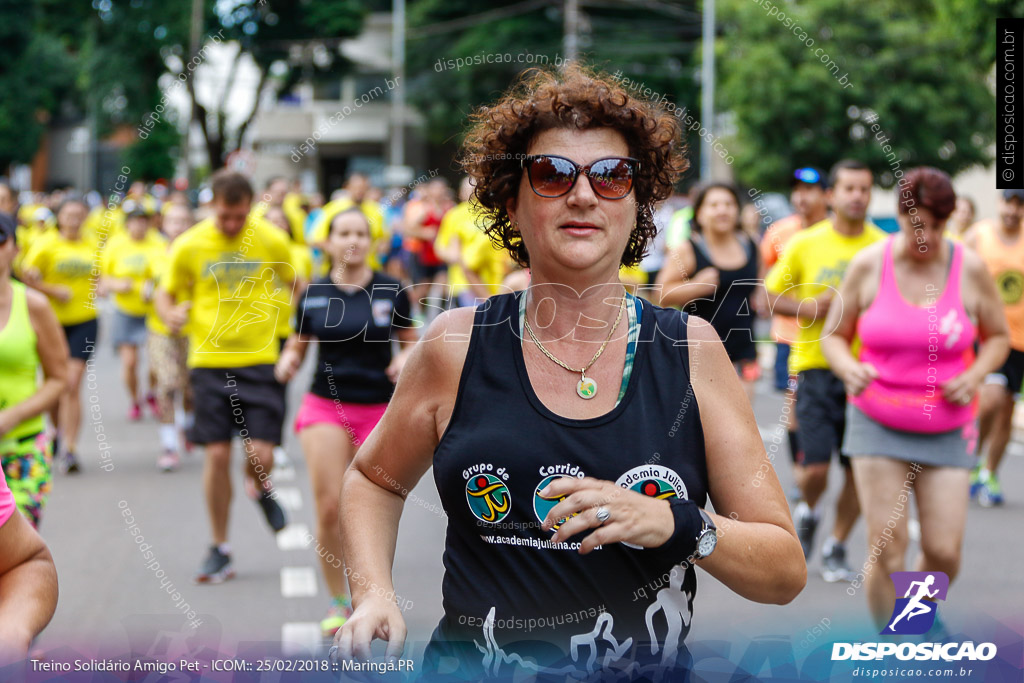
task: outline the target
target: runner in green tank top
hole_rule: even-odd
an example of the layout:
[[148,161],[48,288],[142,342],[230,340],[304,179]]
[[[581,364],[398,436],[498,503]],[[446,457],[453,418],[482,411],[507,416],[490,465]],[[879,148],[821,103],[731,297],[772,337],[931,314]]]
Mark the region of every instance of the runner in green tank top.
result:
[[[0,213],[0,349],[0,463],[19,509],[36,527],[50,489],[52,449],[43,414],[58,401],[66,383],[68,347],[58,320],[46,297],[11,278],[11,264],[16,254],[15,223],[9,215]],[[44,379],[41,384],[37,381],[38,371],[42,367]]]

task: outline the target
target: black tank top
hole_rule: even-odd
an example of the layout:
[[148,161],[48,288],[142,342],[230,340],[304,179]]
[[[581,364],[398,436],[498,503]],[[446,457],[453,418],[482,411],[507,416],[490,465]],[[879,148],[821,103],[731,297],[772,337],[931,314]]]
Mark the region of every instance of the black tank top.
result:
[[[656,549],[633,548],[616,542],[580,556],[577,545],[589,530],[553,547],[540,524],[554,502],[537,495],[554,477],[591,476],[661,499],[684,495],[704,507],[707,494],[707,471],[699,409],[690,384],[685,312],[657,307],[644,301],[635,361],[624,398],[610,413],[591,419],[571,419],[555,415],[540,402],[529,381],[517,326],[519,293],[494,296],[478,308],[452,417],[433,457],[434,476],[448,520],[442,590],[444,615],[424,660],[429,670],[442,654],[460,659],[458,679],[509,674],[516,667],[548,675],[639,662],[647,666],[685,667],[689,657],[682,642],[689,630],[696,579],[693,567],[678,567],[685,558],[662,557]],[[572,391],[573,380],[566,371],[566,390]],[[537,664],[522,662],[527,653]]]
[[690,237],[696,261],[695,273],[707,267],[714,267],[719,271],[720,281],[713,298],[695,300],[685,306],[684,310],[710,322],[722,340],[730,360],[735,361],[757,358],[753,329],[755,315],[750,304],[750,296],[757,282],[758,270],[756,247],[752,239],[741,233],[737,236],[746,251],[747,260],[739,269],[726,270],[713,263],[703,238]]

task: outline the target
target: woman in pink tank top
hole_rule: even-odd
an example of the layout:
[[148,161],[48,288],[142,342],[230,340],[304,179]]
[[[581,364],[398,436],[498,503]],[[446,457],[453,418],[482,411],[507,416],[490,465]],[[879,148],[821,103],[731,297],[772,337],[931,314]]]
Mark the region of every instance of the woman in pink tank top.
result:
[[920,571],[945,572],[951,581],[957,575],[967,508],[968,477],[976,445],[976,392],[986,374],[1000,365],[1008,353],[1008,333],[996,289],[980,258],[972,251],[943,237],[946,222],[955,207],[956,197],[948,174],[926,166],[908,172],[897,188],[900,231],[887,240],[865,249],[852,260],[840,289],[841,305],[830,308],[821,347],[835,374],[843,380],[849,394],[844,452],[851,457],[859,501],[867,522],[868,559],[852,585],[865,584],[869,606],[880,627],[885,627],[896,596],[888,574],[904,569],[908,541],[906,505],[911,488],[917,501],[921,533]]
[[17,512],[13,496],[6,482],[4,473],[0,470],[0,670],[12,671],[7,664],[23,661],[27,656],[31,642],[49,622],[56,608],[58,594],[57,577],[52,557],[45,543],[23,515]]

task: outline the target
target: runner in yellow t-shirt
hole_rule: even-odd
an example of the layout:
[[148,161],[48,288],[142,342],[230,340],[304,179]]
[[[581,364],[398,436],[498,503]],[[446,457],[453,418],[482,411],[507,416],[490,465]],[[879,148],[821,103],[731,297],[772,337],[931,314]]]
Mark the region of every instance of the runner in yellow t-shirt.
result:
[[977,251],[990,273],[1002,298],[1010,335],[1010,354],[1001,368],[987,376],[979,392],[979,456],[984,449],[986,457],[973,470],[971,476],[970,495],[977,498],[983,507],[992,507],[1003,503],[1003,495],[997,472],[1012,434],[1014,409],[1024,381],[1024,224],[1024,190],[1004,190],[999,202],[997,219],[981,221],[970,228],[965,239],[966,244]]
[[459,186],[460,203],[446,213],[441,221],[434,245],[436,254],[448,264],[448,283],[451,296],[458,306],[473,306],[478,299],[486,299],[497,292],[508,268],[504,251],[495,250],[489,237],[485,234],[472,198],[472,186],[466,177]]
[[860,162],[850,160],[837,163],[830,174],[827,196],[835,215],[794,235],[767,277],[766,286],[772,300],[772,312],[799,317],[801,325],[797,340],[793,343],[789,361],[790,375],[797,375],[796,411],[799,423],[798,438],[803,468],[799,483],[803,497],[795,512],[797,531],[806,556],[811,554],[819,516],[815,509],[826,488],[829,465],[833,451],[839,451],[845,474],[845,484],[838,501],[833,533],[823,548],[823,574],[827,581],[851,580],[854,575],[846,562],[844,544],[859,514],[859,506],[849,461],[841,452],[846,420],[846,387],[831,371],[820,349],[825,318],[851,258],[863,248],[884,238],[885,233],[866,220],[873,179],[870,169]]
[[[370,227],[370,234],[372,242],[370,254],[367,261],[373,270],[380,270],[381,266],[378,250],[387,247],[386,233],[383,214],[378,204],[369,200],[367,196],[371,187],[369,179],[361,173],[354,173],[347,180],[343,188],[345,195],[339,198],[333,199],[324,206],[311,230],[309,245],[320,249],[326,241],[333,218],[343,211],[357,205],[366,217]],[[317,276],[323,276],[327,274],[329,267],[325,259],[317,270]]]
[[230,466],[231,439],[236,432],[243,440],[248,476],[261,486],[257,501],[274,532],[285,528],[285,514],[275,499],[269,477],[273,464],[272,448],[281,443],[285,387],[274,378],[274,364],[279,356],[278,319],[289,312],[276,298],[279,288],[290,288],[295,279],[287,239],[276,226],[250,216],[254,191],[245,176],[221,169],[211,179],[213,215],[174,240],[156,298],[157,311],[173,334],[189,323],[189,368],[196,404],[196,419],[190,434],[191,441],[206,446],[204,481],[213,543],[196,576],[197,582],[219,582],[234,575],[226,539],[231,495]]
[[152,303],[145,297],[151,260],[164,258],[164,240],[157,232],[150,230],[150,217],[144,206],[130,199],[122,206],[125,213],[125,233],[110,239],[105,246],[101,267],[100,292],[105,295],[112,292],[114,304],[112,328],[113,343],[121,359],[122,375],[131,399],[129,419],[136,422],[142,415],[137,374],[139,349],[145,345],[147,336],[146,317]]
[[304,227],[306,216],[305,211],[301,208],[302,198],[300,194],[289,192],[288,182],[284,177],[276,176],[268,180],[263,194],[253,206],[252,214],[254,218],[266,218],[267,213],[271,207],[279,208],[284,212],[288,225],[288,232],[290,239],[300,244],[305,244]]
[[[312,276],[313,265],[311,252],[309,248],[290,239],[291,226],[283,206],[271,206],[266,209],[265,220],[281,229],[288,240],[289,248],[296,274],[296,279],[292,288],[281,286],[277,297],[283,306],[287,306],[288,314],[279,318],[277,332],[281,350],[294,331],[295,305],[300,293],[304,291]],[[283,446],[276,446],[274,450],[274,462],[281,467],[291,463]],[[287,413],[287,401],[285,408]]]
[[57,212],[58,232],[36,241],[20,266],[26,283],[48,296],[67,339],[70,351],[67,388],[61,398],[54,423],[58,425],[58,462],[66,473],[78,472],[80,467],[76,455],[81,418],[80,388],[87,360],[91,357],[97,340],[96,277],[99,272],[99,248],[97,244],[82,238],[81,229],[88,208],[79,200],[66,200]]
[[[803,167],[795,170],[790,176],[790,200],[795,213],[772,224],[765,233],[760,245],[760,249],[763,268],[766,273],[778,260],[786,245],[792,237],[808,227],[825,219],[829,213],[826,199],[827,179],[823,172],[817,168]],[[778,313],[772,316],[771,332],[775,343],[774,386],[777,391],[782,391],[787,405],[792,405],[795,400],[795,380],[791,386],[788,368],[791,345],[799,336],[800,325],[796,318]],[[789,450],[796,480],[802,477],[801,457],[797,438],[798,426],[796,416],[791,412],[786,428]]]
[[[148,334],[147,349],[150,367],[155,380],[154,393],[160,427],[161,454],[156,463],[162,471],[169,472],[178,468],[180,461],[180,445],[183,440],[186,451],[191,451],[191,444],[183,434],[184,430],[191,425],[194,419],[191,385],[188,380],[187,355],[188,349],[187,328],[173,335],[157,314],[154,306],[150,306],[146,319]],[[167,204],[163,216],[164,247],[160,257],[148,260],[146,299],[152,300],[166,266],[167,257],[173,242],[194,224],[190,205],[178,203]],[[176,404],[180,397],[183,411],[176,410]]]

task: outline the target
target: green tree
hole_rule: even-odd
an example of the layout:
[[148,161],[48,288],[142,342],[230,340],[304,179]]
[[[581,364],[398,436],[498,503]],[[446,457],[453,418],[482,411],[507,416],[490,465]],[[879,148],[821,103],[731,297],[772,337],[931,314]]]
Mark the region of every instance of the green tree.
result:
[[36,3],[31,0],[22,1],[0,0],[0,93],[5,93],[0,99],[0,175],[13,163],[28,163],[34,155],[50,118],[57,109],[64,95],[70,91],[74,83],[74,70],[72,62],[62,48],[37,32],[40,13]]
[[[218,168],[228,153],[238,148],[261,103],[260,94],[269,88],[276,95],[284,94],[297,82],[299,74],[314,78],[338,74],[350,65],[337,52],[341,41],[359,33],[367,9],[358,0],[205,0],[199,47],[193,54],[191,39],[191,3],[154,0],[98,0],[70,3],[65,0],[37,0],[43,8],[43,24],[49,40],[62,46],[78,65],[78,89],[84,99],[84,108],[94,116],[101,136],[121,124],[136,126],[153,120],[165,88],[180,76],[193,103],[193,116],[203,131],[211,167]],[[209,103],[196,98],[193,71],[205,61],[212,43],[232,43],[238,47],[220,97]],[[243,113],[241,124],[232,129],[228,123],[231,93],[237,93],[239,66],[249,57],[259,70],[251,109]],[[138,153],[150,158],[162,144],[168,154],[180,144],[164,131],[140,140]],[[173,117],[165,112],[158,117],[161,124]]]
[[[889,0],[852,5],[844,0],[815,0],[798,4],[726,0],[721,6],[719,39],[716,50],[719,60],[719,107],[734,114],[737,133],[727,144],[735,158],[734,171],[739,181],[765,190],[785,188],[788,170],[804,164],[828,167],[840,158],[852,157],[868,163],[884,187],[896,182],[891,163],[898,159],[902,170],[925,163],[955,174],[973,165],[990,163],[989,147],[994,139],[994,98],[984,80],[988,69],[975,60],[958,60],[948,56],[967,49],[955,30],[943,23],[931,2],[908,3]],[[770,15],[769,6],[786,13],[785,21]],[[896,153],[893,160],[883,150],[883,137]]]
[[950,35],[955,37],[957,46],[956,57],[976,62],[981,68],[988,68],[995,63],[997,41],[996,30],[996,19],[1001,18],[1024,18],[1024,0],[947,0],[937,3],[939,22]]
[[175,171],[175,161],[182,137],[173,122],[163,119],[155,124],[145,137],[141,137],[122,151],[122,161],[131,170],[133,179],[151,181],[161,178],[171,178]]
[[[285,94],[303,77],[315,79],[329,77],[338,78],[352,66],[338,52],[342,41],[359,33],[368,10],[364,3],[352,0],[229,0],[215,3],[215,12],[208,19],[207,36],[217,35],[225,40],[236,42],[239,47],[220,100],[215,103],[200,103],[196,97],[193,79],[189,78],[187,82],[194,106],[194,115],[203,130],[211,167],[220,167],[228,152],[239,147],[248,128],[258,112],[261,99],[259,95],[268,87],[272,89],[275,97]],[[227,124],[228,96],[234,86],[239,64],[247,56],[251,58],[259,73],[254,103],[236,130],[230,131]]]
[[[558,3],[501,0],[483,5],[473,0],[420,0],[410,6],[407,53],[408,99],[426,117],[428,141],[445,146],[448,157],[466,125],[467,117],[475,107],[493,102],[523,70],[533,66],[555,66],[563,55],[563,15]],[[694,53],[700,33],[700,16],[690,3],[628,2],[584,4],[580,24],[580,60],[612,73],[618,73],[663,95],[680,106],[696,106],[693,72]],[[459,58],[467,65],[451,68]]]

